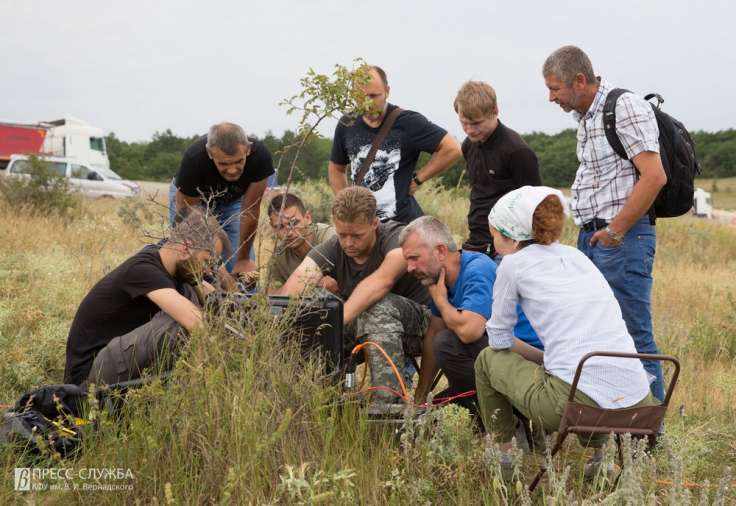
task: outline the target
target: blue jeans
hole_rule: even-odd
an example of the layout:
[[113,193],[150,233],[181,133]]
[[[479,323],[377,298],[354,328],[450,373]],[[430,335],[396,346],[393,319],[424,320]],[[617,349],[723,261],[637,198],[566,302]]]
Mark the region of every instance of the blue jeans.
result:
[[[216,203],[212,212],[222,226],[230,241],[232,248],[232,253],[228,258],[222,257],[226,264],[227,270],[231,272],[237,260],[237,253],[240,247],[240,222],[241,200],[237,200],[229,203]],[[173,225],[176,211],[175,198],[177,188],[172,180],[169,189],[169,224]],[[255,261],[255,254],[253,248],[251,248],[250,255],[250,259]]]
[[[656,236],[655,227],[650,224],[648,216],[644,216],[626,234],[622,245],[615,247],[607,247],[597,243],[592,247],[588,244],[595,231],[586,232],[580,229],[578,240],[578,249],[588,256],[601,272],[610,285],[619,304],[629,333],[632,337],[637,351],[641,353],[658,353],[652,330],[651,307],[652,272],[656,246]],[[644,369],[655,379],[650,386],[653,395],[660,400],[664,400],[664,383],[661,363],[656,361],[643,360]]]

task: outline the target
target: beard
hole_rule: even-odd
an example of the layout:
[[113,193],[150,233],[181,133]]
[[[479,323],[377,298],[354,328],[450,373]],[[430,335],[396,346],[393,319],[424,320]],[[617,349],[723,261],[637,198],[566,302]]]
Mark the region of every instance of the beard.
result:
[[186,283],[192,285],[196,284],[201,277],[201,273],[195,272],[192,268],[191,262],[187,260],[181,260],[176,262],[174,277],[176,280],[182,283]]
[[420,282],[423,286],[431,286],[437,284],[439,277],[439,272],[435,274],[429,273],[414,273],[415,276]]

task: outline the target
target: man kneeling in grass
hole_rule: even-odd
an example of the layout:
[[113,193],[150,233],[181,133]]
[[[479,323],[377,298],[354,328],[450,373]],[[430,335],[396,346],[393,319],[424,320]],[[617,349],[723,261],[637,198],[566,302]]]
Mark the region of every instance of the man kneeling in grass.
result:
[[[488,215],[495,249],[504,256],[494,284],[492,315],[486,326],[490,346],[481,352],[475,363],[477,393],[484,425],[500,445],[503,453],[501,463],[504,476],[510,479],[513,471],[509,452],[513,435],[512,408],[516,408],[530,420],[551,432],[558,429],[577,365],[584,355],[593,351],[636,353],[633,339],[628,332],[619,306],[610,287],[597,267],[580,250],[558,243],[565,220],[561,193],[553,188],[524,186],[501,197]],[[574,401],[592,406],[613,409],[654,405],[659,404],[651,393],[643,365],[639,360],[596,356],[585,364]],[[513,329],[517,319],[517,303],[521,306],[545,348],[543,352],[527,345],[514,337]],[[586,475],[601,461],[599,450],[586,470]],[[591,445],[599,448],[605,440],[605,435],[591,438]]]
[[[397,239],[404,226],[395,222],[378,223],[376,198],[368,188],[352,186],[337,192],[331,213],[337,234],[313,249],[285,283],[280,292],[285,295],[299,295],[308,288],[318,286],[327,275],[335,281],[338,294],[345,300],[344,319],[346,326],[345,348],[350,349],[358,342],[370,341],[380,344],[400,372],[404,367],[406,355],[421,355],[424,363],[426,350],[422,348],[422,341],[430,320],[429,304],[430,298],[426,288],[415,278],[407,273],[407,266]],[[400,390],[399,381],[385,357],[373,346],[365,348],[373,387],[377,387],[369,409],[371,413],[382,414],[393,412],[399,399],[387,389]],[[425,390],[431,379],[423,367],[419,376],[418,392]]]
[[[313,248],[335,235],[335,229],[331,225],[320,223],[313,223],[312,216],[301,199],[293,193],[281,193],[273,197],[268,206],[268,213],[270,222],[276,241],[271,259],[271,277],[269,281],[277,286],[283,285]],[[334,283],[325,287],[334,291]]]
[[230,249],[229,240],[214,217],[193,209],[172,230],[168,240],[156,245],[148,245],[98,281],[80,304],[69,333],[66,352],[65,383],[115,383],[140,377],[142,369],[163,366],[162,358],[173,356],[183,336],[202,323],[202,314],[193,284],[202,277],[208,263]]
[[[422,363],[422,369],[429,368],[433,377],[439,366],[447,378],[449,387],[437,397],[455,396],[476,390],[473,364],[479,353],[489,345],[484,326],[491,314],[493,284],[496,278],[496,264],[487,256],[480,252],[459,250],[448,227],[435,217],[423,216],[408,224],[399,237],[399,241],[410,272],[427,287],[432,298],[432,334],[424,344],[430,352],[428,361]],[[519,310],[519,318],[514,328],[514,335],[533,346],[541,349],[541,344],[523,313]],[[457,403],[468,409],[477,417],[476,397],[458,399]],[[429,391],[417,391],[418,400],[424,402]]]

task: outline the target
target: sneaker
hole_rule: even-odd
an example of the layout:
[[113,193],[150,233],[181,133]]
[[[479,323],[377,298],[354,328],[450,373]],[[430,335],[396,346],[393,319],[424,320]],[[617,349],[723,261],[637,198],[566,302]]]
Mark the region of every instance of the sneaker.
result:
[[[600,449],[596,449],[593,455],[584,466],[583,476],[586,481],[592,481],[598,474],[603,464],[603,451]],[[612,482],[620,471],[620,466],[614,463],[611,463],[606,470],[607,477],[610,482]]]
[[514,468],[511,454],[505,453],[501,453],[499,460],[500,468],[501,472],[501,476],[504,481],[508,483],[512,482],[513,478]]

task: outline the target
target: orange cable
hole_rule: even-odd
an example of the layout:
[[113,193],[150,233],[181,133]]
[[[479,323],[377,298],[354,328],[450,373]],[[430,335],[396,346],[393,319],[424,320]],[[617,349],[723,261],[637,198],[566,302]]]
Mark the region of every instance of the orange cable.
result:
[[[706,485],[704,484],[695,483],[687,481],[683,481],[681,485],[686,488],[706,488]],[[667,486],[675,486],[675,483],[671,480],[656,479],[656,485]],[[715,485],[710,483],[709,487],[713,487]]]
[[371,341],[366,341],[362,343],[355,346],[350,354],[352,355],[356,353],[362,349],[367,346],[375,346],[385,358],[391,367],[399,383],[401,390],[403,400],[408,401],[409,399],[409,394],[402,377],[394,363],[382,347],[378,343]]

